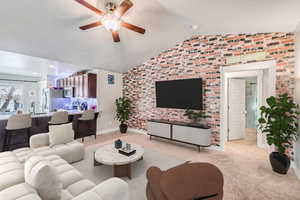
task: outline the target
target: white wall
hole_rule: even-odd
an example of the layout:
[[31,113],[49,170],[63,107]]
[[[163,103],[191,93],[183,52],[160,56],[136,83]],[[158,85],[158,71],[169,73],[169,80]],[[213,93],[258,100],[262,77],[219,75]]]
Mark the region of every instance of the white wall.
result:
[[[120,97],[122,96],[123,81],[122,74],[113,72],[103,71],[105,70],[101,70],[97,72],[97,96],[98,110],[102,111],[101,115],[98,119],[97,125],[98,133],[105,132],[114,129],[118,128],[119,124],[119,123],[115,118],[115,100]],[[108,84],[107,78],[108,74],[114,75],[114,80],[115,80],[114,84]]]
[[[296,73],[295,90],[295,100],[300,106],[300,31],[299,29],[297,33],[296,31],[296,68],[295,75]],[[300,137],[294,148],[295,154],[295,162],[296,166],[300,171]],[[300,132],[300,127],[299,129],[299,134]],[[299,28],[300,30],[300,27]],[[299,121],[300,123],[300,120]]]

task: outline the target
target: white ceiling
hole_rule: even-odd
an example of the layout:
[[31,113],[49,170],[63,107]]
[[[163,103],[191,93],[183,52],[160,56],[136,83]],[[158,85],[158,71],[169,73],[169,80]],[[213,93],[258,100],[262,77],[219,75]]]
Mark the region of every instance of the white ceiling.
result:
[[[77,28],[100,19],[96,14],[72,0],[2,0],[0,10],[0,50],[15,52],[70,63],[87,68],[92,67],[114,71],[123,72],[146,61],[166,49],[194,34],[254,33],[261,32],[291,32],[295,30],[300,18],[300,0],[294,0],[132,0],[134,5],[123,19],[128,22],[145,28],[147,32],[143,35],[124,29],[120,30],[121,43],[113,43],[111,35],[103,26],[86,31],[82,31]],[[195,31],[189,27],[197,24],[199,28]],[[98,5],[102,8],[105,0],[99,0]],[[86,0],[94,5],[97,0]]]

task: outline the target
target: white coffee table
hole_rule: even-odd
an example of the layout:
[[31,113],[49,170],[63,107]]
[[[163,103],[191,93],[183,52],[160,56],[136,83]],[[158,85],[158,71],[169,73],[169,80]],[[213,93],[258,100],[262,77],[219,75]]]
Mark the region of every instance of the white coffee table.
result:
[[118,148],[116,150],[114,144],[108,144],[98,148],[94,154],[94,166],[105,165],[109,165],[113,166],[113,170],[115,178],[116,177],[127,177],[131,180],[131,163],[138,161],[143,159],[144,152],[144,148],[139,145],[133,144],[131,144],[131,148],[136,150],[136,153],[130,156],[123,155],[118,152]]

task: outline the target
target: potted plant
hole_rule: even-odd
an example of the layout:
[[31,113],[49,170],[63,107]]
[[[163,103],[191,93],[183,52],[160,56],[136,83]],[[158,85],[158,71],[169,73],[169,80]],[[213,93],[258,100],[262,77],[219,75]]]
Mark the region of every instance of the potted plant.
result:
[[206,117],[203,111],[194,111],[189,109],[188,108],[185,112],[184,116],[186,116],[195,123],[198,123],[201,119]]
[[121,123],[119,127],[121,133],[126,133],[128,128],[128,125],[124,123],[129,119],[129,116],[131,112],[131,103],[129,99],[125,97],[121,97],[115,100],[116,107],[116,119]]
[[295,142],[299,136],[297,128],[297,122],[299,113],[298,110],[298,105],[294,103],[292,99],[286,94],[284,94],[277,97],[272,96],[267,99],[267,106],[263,106],[260,108],[261,114],[259,121],[259,127],[262,133],[266,134],[266,138],[269,145],[274,145],[276,150],[276,151],[271,153],[269,156],[273,171],[282,174],[286,174],[290,166],[290,158],[286,154],[286,150],[293,148],[293,142]]

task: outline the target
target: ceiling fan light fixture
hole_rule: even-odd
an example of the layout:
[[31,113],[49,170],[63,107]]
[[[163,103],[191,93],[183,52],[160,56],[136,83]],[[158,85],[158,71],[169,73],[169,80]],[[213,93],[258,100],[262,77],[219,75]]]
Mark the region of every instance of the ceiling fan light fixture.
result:
[[[131,1],[132,0],[122,0],[122,3],[121,3],[117,5],[113,2],[109,2],[105,5],[106,11],[105,13],[87,2],[87,0],[74,0],[83,6],[98,14],[100,16],[98,20],[96,22],[88,24],[84,26],[82,26],[78,27],[82,30],[86,30],[101,26],[104,26],[107,30],[111,32],[113,39],[114,42],[120,42],[120,38],[119,29],[122,27],[140,34],[144,34],[146,30],[142,28],[126,22],[122,20],[122,18],[130,8],[134,5]],[[110,0],[104,0],[107,1],[112,1]]]
[[104,15],[101,21],[105,28],[109,31],[118,31],[120,29],[120,25],[121,23],[119,18],[113,14],[106,14],[108,15]]

